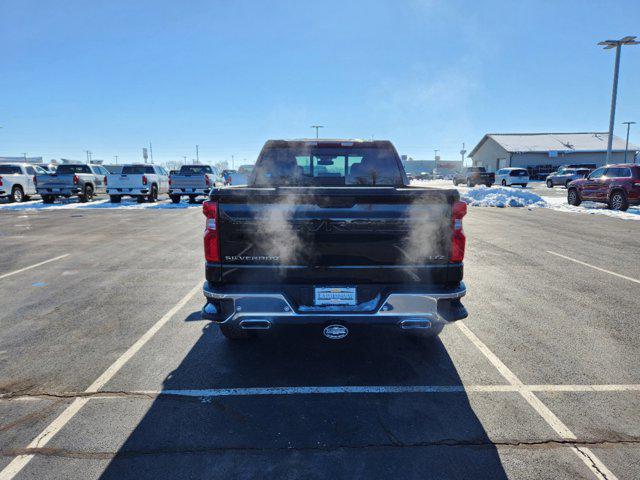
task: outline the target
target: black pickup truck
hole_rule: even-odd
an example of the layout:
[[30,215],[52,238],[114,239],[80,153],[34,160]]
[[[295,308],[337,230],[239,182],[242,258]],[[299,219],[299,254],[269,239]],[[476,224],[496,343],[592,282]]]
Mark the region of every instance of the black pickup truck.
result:
[[462,171],[455,174],[453,180],[454,185],[465,184],[469,187],[473,187],[482,184],[491,187],[495,181],[495,173],[486,172],[485,167],[467,167]]
[[357,327],[388,328],[437,336],[446,323],[464,318],[468,315],[461,301],[466,289],[462,281],[465,241],[462,226],[466,206],[455,189],[410,187],[397,152],[389,141],[314,140],[270,140],[263,147],[247,185],[213,189],[203,207],[206,223],[204,238],[206,269],[204,318],[219,324],[221,332],[229,339],[245,338],[258,331],[270,331],[283,327],[316,329],[330,339],[340,339]]

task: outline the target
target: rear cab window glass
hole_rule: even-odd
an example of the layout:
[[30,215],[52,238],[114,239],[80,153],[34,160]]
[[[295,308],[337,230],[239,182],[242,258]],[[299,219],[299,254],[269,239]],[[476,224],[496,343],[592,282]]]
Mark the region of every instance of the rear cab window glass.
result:
[[142,165],[132,165],[130,166],[124,166],[121,173],[124,175],[132,174],[136,175],[147,174],[153,174],[154,170],[152,166]]
[[208,174],[212,173],[212,168],[207,165],[200,165],[196,166],[182,166],[180,169],[180,174]]
[[92,173],[88,165],[63,165],[58,166],[56,173],[59,174],[69,174],[88,173]]
[[396,152],[391,149],[378,146],[355,146],[311,145],[302,143],[271,147],[263,151],[252,174],[253,184],[261,186],[309,185],[330,186],[352,185],[369,186],[403,186],[402,174]]
[[0,175],[4,175],[21,174],[21,170],[19,166],[11,165],[1,165],[0,163]]

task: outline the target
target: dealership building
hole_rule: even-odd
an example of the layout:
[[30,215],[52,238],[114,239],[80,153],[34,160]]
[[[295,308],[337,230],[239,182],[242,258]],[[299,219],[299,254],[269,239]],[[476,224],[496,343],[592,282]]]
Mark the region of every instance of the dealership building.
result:
[[[527,168],[533,176],[539,174],[543,175],[555,170],[560,166],[567,165],[589,166],[593,168],[606,164],[608,133],[596,132],[581,132],[579,133],[526,133],[486,134],[469,154],[474,166],[483,166],[491,173],[506,167],[518,167]],[[625,159],[625,139],[613,135],[611,163],[623,163]],[[634,163],[639,149],[636,145],[629,144],[626,157],[628,163]]]

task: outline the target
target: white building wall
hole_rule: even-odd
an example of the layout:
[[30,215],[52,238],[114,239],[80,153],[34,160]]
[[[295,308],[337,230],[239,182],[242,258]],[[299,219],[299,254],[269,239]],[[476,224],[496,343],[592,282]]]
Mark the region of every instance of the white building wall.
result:
[[[546,153],[513,153],[511,159],[511,166],[516,167],[524,167],[542,165],[547,165],[560,166],[570,164],[593,164],[600,166],[606,164],[606,152],[582,152],[563,154],[559,152],[556,157],[551,157]],[[624,163],[624,152],[612,152],[611,159],[611,163]],[[633,162],[633,152],[629,152],[627,158],[627,162]]]
[[483,166],[490,172],[494,172],[503,167],[508,166],[510,154],[494,140],[492,138],[488,138],[476,152],[472,158],[473,160],[473,166]]

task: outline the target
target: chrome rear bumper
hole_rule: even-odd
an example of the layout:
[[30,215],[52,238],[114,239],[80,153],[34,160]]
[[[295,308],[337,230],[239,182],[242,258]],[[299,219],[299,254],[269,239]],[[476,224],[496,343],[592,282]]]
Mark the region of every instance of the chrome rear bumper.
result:
[[217,291],[205,282],[203,292],[207,301],[202,311],[202,317],[218,323],[229,323],[238,325],[242,329],[266,330],[278,325],[325,325],[331,323],[339,323],[353,325],[390,325],[406,329],[441,329],[443,325],[467,317],[467,311],[459,300],[467,293],[463,282],[455,287],[445,290],[441,289],[416,293],[391,293],[371,311],[359,311],[353,307],[295,307],[282,293],[264,293]]

